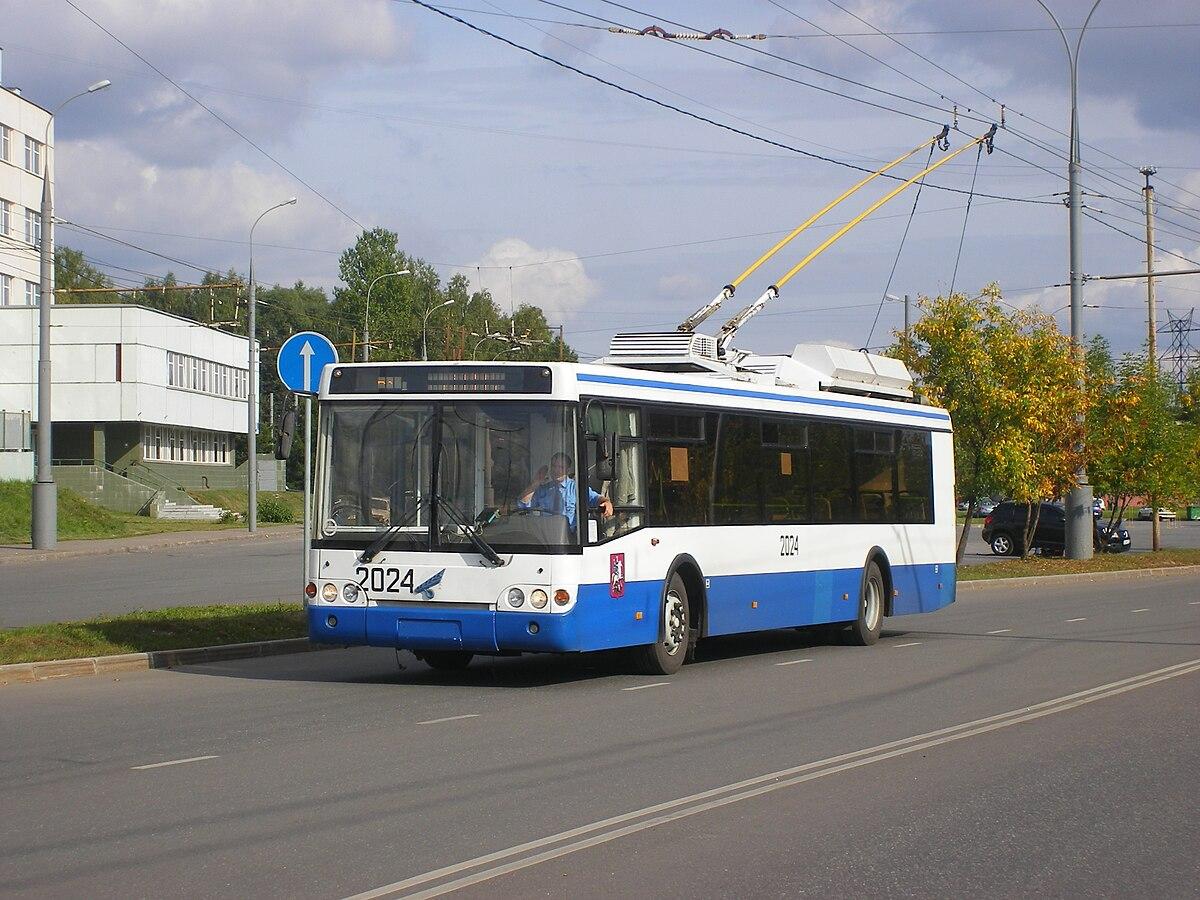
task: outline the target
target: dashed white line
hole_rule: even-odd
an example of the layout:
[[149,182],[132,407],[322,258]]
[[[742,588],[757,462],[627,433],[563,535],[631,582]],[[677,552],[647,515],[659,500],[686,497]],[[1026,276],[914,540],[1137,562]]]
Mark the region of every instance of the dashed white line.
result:
[[1086,621],[1086,617],[1080,617],[1076,618],[1072,618],[1064,621],[1068,623],[1074,623],[1079,622]]
[[1137,608],[1130,611],[1133,613],[1140,613],[1150,611],[1150,608]]
[[1191,601],[1190,600],[1189,605],[1200,605],[1200,601]]
[[179,759],[130,767],[133,770],[145,770],[178,765],[218,758],[218,755],[206,755],[194,757]]
[[418,722],[417,725],[430,725],[479,717],[479,714],[465,714],[463,715],[451,716]]
[[902,648],[916,646],[922,644],[923,642],[916,641],[918,642],[910,642],[892,645],[896,648]]
[[986,632],[987,635],[995,635],[999,634],[1008,633],[1012,631],[1012,629],[1004,628],[1006,629],[999,629]]
[[658,682],[660,683],[655,683],[633,686],[621,689],[621,690],[626,692],[637,691],[662,686],[666,686],[670,684],[670,682]]
[[814,661],[810,658],[800,658],[802,659],[797,659],[780,662],[775,664],[777,666],[787,666]]

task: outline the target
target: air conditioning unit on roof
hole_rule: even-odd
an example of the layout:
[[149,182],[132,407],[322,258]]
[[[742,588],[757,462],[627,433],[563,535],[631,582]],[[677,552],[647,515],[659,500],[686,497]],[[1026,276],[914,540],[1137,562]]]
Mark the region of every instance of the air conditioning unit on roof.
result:
[[828,390],[912,399],[912,376],[902,361],[881,355],[821,344],[797,344],[791,358],[820,373],[821,386]]

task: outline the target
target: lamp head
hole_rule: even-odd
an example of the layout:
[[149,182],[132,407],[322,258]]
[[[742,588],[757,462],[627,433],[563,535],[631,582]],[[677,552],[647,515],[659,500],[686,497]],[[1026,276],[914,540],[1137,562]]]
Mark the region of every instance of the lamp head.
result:
[[105,79],[92,84],[87,89],[87,93],[94,93],[107,88],[113,83],[109,80]]
[[293,205],[298,202],[297,197],[292,197],[280,205]]

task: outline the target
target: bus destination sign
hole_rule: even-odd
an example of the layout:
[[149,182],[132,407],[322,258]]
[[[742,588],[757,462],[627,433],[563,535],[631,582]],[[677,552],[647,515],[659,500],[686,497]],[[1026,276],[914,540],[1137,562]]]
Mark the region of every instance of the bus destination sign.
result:
[[472,394],[502,394],[506,393],[539,394],[551,393],[552,387],[551,370],[544,366],[460,365],[381,365],[371,366],[335,367],[330,380],[330,393],[337,394],[409,393],[416,394],[462,393]]

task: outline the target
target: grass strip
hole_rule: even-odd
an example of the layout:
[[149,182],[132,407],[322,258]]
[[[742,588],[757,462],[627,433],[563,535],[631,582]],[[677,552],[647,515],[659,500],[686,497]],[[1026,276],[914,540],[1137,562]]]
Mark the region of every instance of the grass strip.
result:
[[18,663],[199,647],[301,637],[307,635],[305,615],[300,604],[275,603],[269,604],[177,607],[102,617],[81,621],[28,626],[0,630],[0,665]]
[[1153,552],[1110,554],[1099,554],[1090,560],[1077,560],[1033,556],[1024,560],[1016,559],[959,567],[957,571],[958,581],[972,581],[1037,576],[1095,573],[1188,566],[1200,564],[1200,549],[1172,549]]

